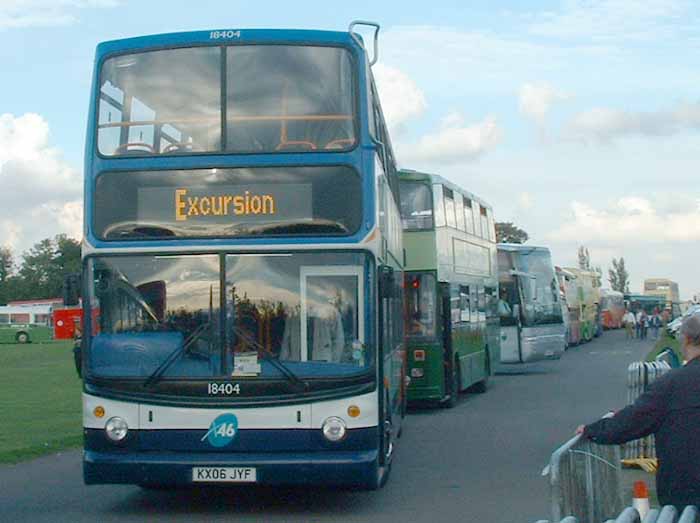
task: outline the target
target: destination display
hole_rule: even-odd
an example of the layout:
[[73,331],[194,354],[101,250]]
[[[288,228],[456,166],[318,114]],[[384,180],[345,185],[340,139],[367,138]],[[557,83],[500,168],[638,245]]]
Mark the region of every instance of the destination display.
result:
[[312,184],[266,184],[237,186],[232,185],[205,187],[150,187],[137,189],[138,221],[177,222],[200,222],[226,224],[259,222],[261,218],[266,222],[293,220],[312,220]]
[[357,231],[362,223],[362,197],[360,176],[354,169],[340,166],[304,167],[240,168],[119,172],[106,172],[97,177],[91,223],[96,237],[107,240],[128,240],[218,237],[223,238],[246,236],[295,235],[349,235]]

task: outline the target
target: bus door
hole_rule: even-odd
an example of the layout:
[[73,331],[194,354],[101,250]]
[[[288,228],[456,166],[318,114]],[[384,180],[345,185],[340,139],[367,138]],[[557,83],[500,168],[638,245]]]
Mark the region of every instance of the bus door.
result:
[[456,369],[454,369],[452,337],[452,311],[450,289],[449,283],[439,282],[440,304],[441,331],[444,363],[444,394],[456,394],[459,392],[451,390],[454,382],[452,376]]
[[500,283],[498,308],[501,327],[501,363],[522,363],[521,335],[522,327],[521,317],[522,297],[520,275],[515,271],[510,271],[510,278],[506,281]]
[[385,265],[379,268],[378,305],[378,334],[380,366],[379,381],[383,386],[378,387],[380,412],[378,422],[382,427],[380,444],[382,465],[390,464],[395,441],[401,430],[402,419],[405,411],[405,381],[406,355],[403,326],[404,318],[403,285],[403,273]]

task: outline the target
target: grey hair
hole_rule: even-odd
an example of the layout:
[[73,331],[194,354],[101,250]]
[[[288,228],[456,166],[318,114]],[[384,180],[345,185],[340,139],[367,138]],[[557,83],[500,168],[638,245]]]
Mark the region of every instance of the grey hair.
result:
[[679,332],[688,338],[689,343],[696,346],[700,346],[700,314],[695,313],[683,319]]

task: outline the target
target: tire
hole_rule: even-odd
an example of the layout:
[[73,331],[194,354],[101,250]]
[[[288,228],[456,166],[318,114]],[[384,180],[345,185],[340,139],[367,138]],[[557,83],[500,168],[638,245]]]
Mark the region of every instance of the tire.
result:
[[30,339],[28,333],[24,332],[18,332],[16,336],[16,341],[21,344],[28,343],[30,342]]
[[391,422],[392,413],[391,412],[389,392],[385,391],[385,408],[383,425],[384,435],[383,444],[381,450],[383,457],[384,464],[382,465],[378,463],[377,475],[378,475],[376,485],[374,489],[381,489],[387,482],[391,472],[393,457],[393,444],[391,440],[392,433]]
[[472,388],[473,392],[481,394],[487,392],[490,377],[491,373],[490,364],[490,356],[487,348],[485,353],[486,363],[486,369],[485,367],[486,374],[485,378],[481,381],[475,384]]
[[457,404],[459,397],[459,389],[461,382],[461,371],[460,367],[458,363],[458,357],[455,357],[455,360],[452,366],[452,374],[451,372],[452,380],[451,385],[450,394],[449,398],[444,403],[445,408],[454,408]]

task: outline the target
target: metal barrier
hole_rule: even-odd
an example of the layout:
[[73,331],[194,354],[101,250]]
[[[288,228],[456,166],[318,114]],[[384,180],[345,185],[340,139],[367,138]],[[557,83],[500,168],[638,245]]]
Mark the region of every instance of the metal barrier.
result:
[[577,435],[552,454],[549,464],[543,471],[543,475],[548,475],[551,492],[551,511],[552,521],[562,523],[565,516],[574,515],[579,523],[599,523],[619,513],[624,506],[621,490],[620,447],[616,445],[599,445]]
[[[651,509],[643,520],[635,508],[629,507],[625,508],[615,519],[608,519],[604,523],[700,523],[700,512],[696,506],[686,506],[679,517],[677,509],[673,506],[666,506],[659,509]],[[541,520],[536,523],[582,523],[586,520],[580,520],[573,516],[569,516],[562,519],[555,519],[551,522],[546,520]],[[603,520],[596,520],[595,523],[603,523]]]
[[[666,361],[655,361],[653,362],[634,362],[629,365],[628,370],[628,404],[632,404],[642,394],[646,391],[649,385],[659,377],[669,371],[671,367]],[[654,436],[648,436],[643,438],[629,442],[625,446],[624,459],[636,459],[655,458],[656,456]]]

